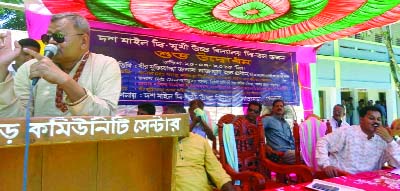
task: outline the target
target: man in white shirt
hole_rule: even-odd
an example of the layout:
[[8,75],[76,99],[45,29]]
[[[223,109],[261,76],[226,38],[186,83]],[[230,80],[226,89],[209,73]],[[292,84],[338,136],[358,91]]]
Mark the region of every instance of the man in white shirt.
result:
[[325,172],[328,176],[333,177],[338,176],[341,172],[354,174],[362,172],[378,170],[382,168],[383,164],[388,161],[391,166],[400,167],[400,146],[393,139],[388,130],[381,125],[381,114],[378,108],[371,106],[367,106],[360,111],[360,125],[355,125],[348,127],[342,127],[318,140],[316,154],[318,164]]
[[329,120],[330,123],[333,131],[339,128],[339,127],[346,126],[351,126],[344,120],[343,119],[345,111],[345,107],[343,105],[339,104],[338,104],[334,106],[333,111],[333,115]]
[[[60,13],[51,15],[51,20],[47,32],[41,36],[42,42],[47,45],[57,47],[56,53],[51,59],[27,48],[23,48],[24,52],[36,58],[24,63],[19,69],[14,78],[4,78],[8,73],[7,68],[0,66],[0,112],[7,111],[8,117],[22,117],[29,108],[31,112],[31,116],[37,117],[48,116],[111,116],[115,115],[121,90],[121,74],[119,63],[113,58],[100,54],[90,52],[90,27],[88,21],[82,16],[76,13]],[[31,79],[38,79],[37,84],[33,83]],[[32,101],[30,101],[30,95],[32,95]]]

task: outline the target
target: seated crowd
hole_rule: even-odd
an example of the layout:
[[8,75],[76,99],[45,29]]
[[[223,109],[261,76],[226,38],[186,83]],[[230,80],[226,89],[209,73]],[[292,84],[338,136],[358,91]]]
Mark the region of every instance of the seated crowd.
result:
[[[333,115],[328,122],[332,126],[334,131],[318,139],[316,150],[316,159],[321,170],[329,177],[377,170],[381,169],[386,162],[393,167],[400,167],[400,146],[393,137],[398,137],[400,126],[400,119],[394,121],[390,130],[382,126],[381,115],[380,110],[373,106],[364,107],[360,113],[360,125],[355,125],[351,126],[341,119],[344,117],[344,107],[339,104],[334,106],[333,111]],[[281,157],[283,163],[291,164],[295,164],[295,143],[291,127],[284,117],[284,100],[275,100],[272,105],[272,114],[259,120],[262,107],[261,103],[255,102],[249,103],[246,116],[235,119],[235,125],[239,125],[245,123],[250,123],[254,124],[261,122],[265,131],[266,146],[275,151],[283,153]],[[193,182],[185,173],[189,171],[196,171],[196,165],[202,166],[207,173],[200,175],[204,178],[208,177],[210,181],[219,188],[227,185],[232,186],[231,180],[228,175],[225,180],[223,177],[227,175],[223,168],[219,164],[214,168],[218,171],[219,178],[214,177],[208,171],[208,166],[201,163],[194,165],[189,165],[184,157],[188,157],[189,153],[183,151],[181,146],[186,144],[186,147],[193,149],[199,144],[204,144],[208,146],[201,147],[206,150],[201,153],[211,153],[211,149],[203,137],[212,138],[209,140],[215,140],[215,135],[208,136],[212,131],[205,119],[201,114],[197,114],[195,110],[200,107],[203,111],[204,103],[194,99],[190,105],[189,109],[192,122],[190,127],[192,131],[189,137],[180,139],[180,155],[176,157],[178,161],[177,168],[177,186],[183,188],[187,188],[191,187]],[[166,113],[173,113],[175,109],[170,109],[178,106],[167,106],[168,109]],[[193,153],[200,154],[196,151],[191,151],[190,157],[194,157]],[[212,161],[217,162],[216,158],[212,154]],[[184,165],[186,169],[181,172],[180,168],[184,169]],[[178,110],[184,112],[183,107]],[[197,141],[191,142],[191,140],[197,139]],[[196,178],[198,182],[202,178]],[[196,157],[203,158],[201,155]]]

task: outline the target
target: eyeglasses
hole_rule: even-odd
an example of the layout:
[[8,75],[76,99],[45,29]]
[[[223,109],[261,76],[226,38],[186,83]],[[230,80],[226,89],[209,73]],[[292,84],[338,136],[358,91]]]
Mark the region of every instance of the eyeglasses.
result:
[[[68,36],[61,33],[57,32],[58,33],[48,34],[43,34],[41,37],[41,39],[44,44],[48,44],[51,38],[52,38],[58,43],[63,43],[65,40],[65,36]],[[72,34],[69,36],[78,35],[84,35],[82,34]]]
[[261,112],[258,110],[254,110],[250,108],[248,108],[248,112],[253,112],[257,114]]

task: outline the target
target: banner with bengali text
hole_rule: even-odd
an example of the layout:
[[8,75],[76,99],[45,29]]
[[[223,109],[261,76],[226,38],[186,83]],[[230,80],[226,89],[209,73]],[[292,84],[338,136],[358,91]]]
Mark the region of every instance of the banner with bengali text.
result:
[[296,56],[296,51],[281,51],[259,48],[242,47],[236,42],[233,46],[226,43],[229,39],[224,39],[225,44],[219,43],[218,38],[213,42],[205,42],[198,38],[178,38],[172,35],[157,35],[157,29],[146,35],[146,30],[132,28],[128,31],[110,24],[92,25],[91,36],[91,51],[113,57],[119,61],[122,74],[122,89],[119,105],[136,105],[140,103],[149,101],[158,105],[163,105],[167,103],[182,103],[187,104],[189,100],[198,99],[204,100],[206,106],[229,107],[243,106],[252,101],[269,102],[277,98],[283,98],[288,105],[299,105],[299,91]]

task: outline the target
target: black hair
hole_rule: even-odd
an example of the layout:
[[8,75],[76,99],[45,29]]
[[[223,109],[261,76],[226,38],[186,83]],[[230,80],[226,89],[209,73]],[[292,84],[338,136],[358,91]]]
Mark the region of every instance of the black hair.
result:
[[156,110],[154,104],[150,103],[142,103],[138,105],[138,109],[144,110],[145,111],[150,115],[155,115]]
[[343,108],[341,109],[345,109],[345,108],[342,104],[337,104],[333,107],[337,107],[336,106]]
[[204,102],[200,99],[196,99],[189,102],[189,107],[194,107],[192,106],[196,104],[199,108],[204,109]]
[[18,41],[18,42],[21,46],[22,48],[29,47],[33,47],[38,49],[39,52],[41,48],[41,47],[39,43],[35,40],[30,38],[25,38]]
[[260,102],[256,101],[251,101],[248,103],[248,107],[250,107],[250,105],[255,105],[259,107],[259,111],[261,112],[262,108],[262,106]]
[[365,115],[366,115],[368,111],[376,111],[380,113],[382,117],[382,113],[381,112],[377,107],[373,106],[367,106],[361,109],[359,115],[360,113],[360,117],[365,117]]
[[171,109],[175,111],[177,113],[186,113],[186,110],[183,105],[179,104],[170,104],[166,105],[167,110],[168,109]]
[[276,103],[281,102],[282,102],[285,107],[285,104],[283,100],[281,99],[276,99],[275,101],[274,99],[272,106],[275,106]]

